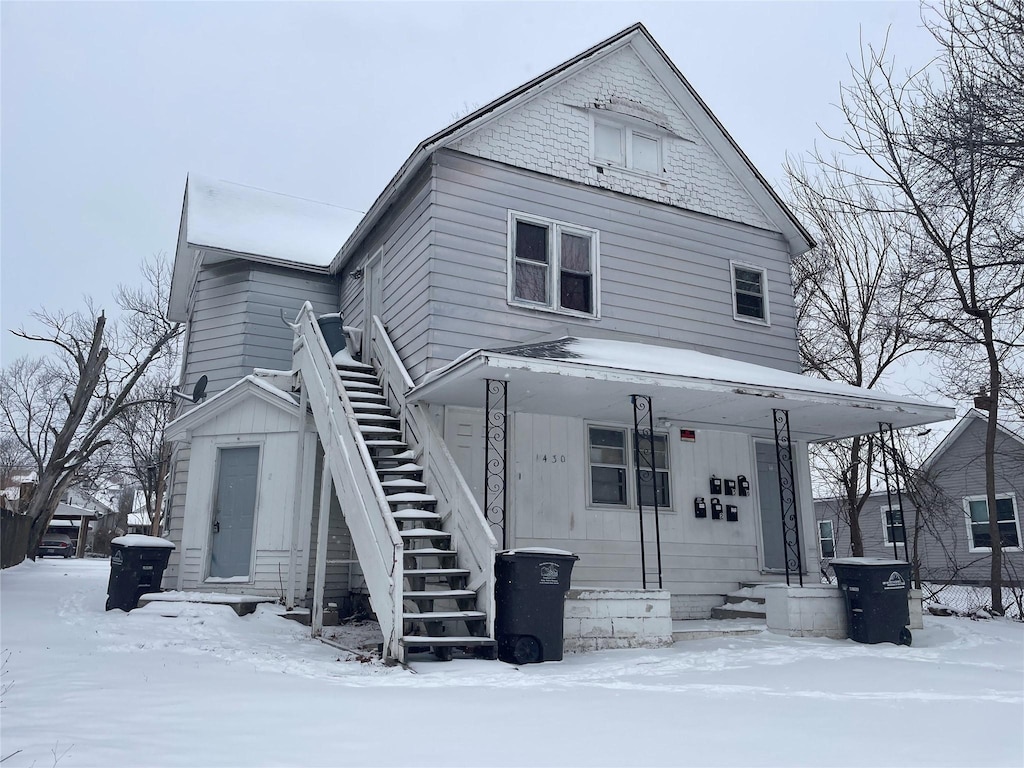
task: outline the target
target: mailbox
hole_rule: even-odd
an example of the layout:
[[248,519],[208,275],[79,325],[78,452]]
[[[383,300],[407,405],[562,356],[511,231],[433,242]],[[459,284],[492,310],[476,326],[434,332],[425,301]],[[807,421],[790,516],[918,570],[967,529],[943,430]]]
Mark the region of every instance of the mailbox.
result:
[[719,477],[712,476],[710,480],[710,492],[712,495],[721,494],[722,492],[722,481]]
[[724,479],[724,494],[731,496],[736,494],[737,484],[735,480],[729,479]]
[[749,496],[750,492],[750,485],[748,481],[745,476],[740,475],[737,479],[738,483],[738,496]]
[[716,498],[712,498],[711,505],[712,519],[718,520],[722,519],[723,508],[722,504],[720,500]]
[[707,506],[704,497],[696,497],[694,502],[695,518],[707,518]]
[[726,520],[730,522],[738,522],[738,507],[735,505],[726,505]]

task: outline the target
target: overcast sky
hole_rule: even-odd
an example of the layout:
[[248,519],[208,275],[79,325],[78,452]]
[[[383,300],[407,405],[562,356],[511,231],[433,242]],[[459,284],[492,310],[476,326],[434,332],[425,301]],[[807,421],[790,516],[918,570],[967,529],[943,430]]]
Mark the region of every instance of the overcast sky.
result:
[[[186,175],[193,172],[365,211],[419,141],[461,116],[636,21],[642,21],[765,176],[776,184],[787,153],[799,155],[821,140],[818,125],[838,126],[837,97],[861,41],[881,42],[889,29],[891,50],[906,67],[924,64],[934,55],[933,42],[921,26],[918,3],[763,2],[755,3],[344,3],[2,3],[2,63],[2,232],[0,236],[2,328],[32,323],[28,313],[39,307],[78,309],[85,293],[108,305],[115,284],[138,282],[138,261],[159,251],[173,256]],[[3,363],[37,350],[4,331],[0,344]]]

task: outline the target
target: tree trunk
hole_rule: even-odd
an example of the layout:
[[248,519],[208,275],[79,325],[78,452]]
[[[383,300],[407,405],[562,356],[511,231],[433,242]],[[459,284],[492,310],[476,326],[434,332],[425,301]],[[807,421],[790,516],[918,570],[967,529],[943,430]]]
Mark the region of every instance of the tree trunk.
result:
[[1002,594],[1002,546],[999,531],[995,484],[995,449],[998,420],[998,407],[1001,384],[1001,376],[994,342],[991,317],[987,313],[982,317],[985,343],[989,366],[989,403],[985,447],[985,470],[986,498],[991,548],[991,566],[990,577],[991,603],[993,611],[999,615],[1004,613]]

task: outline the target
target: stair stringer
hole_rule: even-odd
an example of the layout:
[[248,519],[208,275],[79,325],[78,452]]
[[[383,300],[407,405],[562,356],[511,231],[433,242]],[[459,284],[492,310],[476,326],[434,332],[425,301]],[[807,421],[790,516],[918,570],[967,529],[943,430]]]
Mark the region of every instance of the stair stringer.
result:
[[371,457],[363,439],[352,405],[316,320],[311,304],[306,301],[292,327],[297,336],[293,345],[293,367],[299,374],[311,408],[318,434],[324,449],[324,459],[355,547],[373,610],[377,617],[384,640],[386,656],[402,661],[405,653],[400,641],[403,627],[403,540],[391,512]]

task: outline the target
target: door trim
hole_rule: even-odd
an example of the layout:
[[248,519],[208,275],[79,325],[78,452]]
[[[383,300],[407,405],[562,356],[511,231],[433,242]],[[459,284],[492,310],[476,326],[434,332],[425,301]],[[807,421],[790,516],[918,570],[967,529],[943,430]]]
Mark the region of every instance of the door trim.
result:
[[[211,478],[206,514],[204,518],[206,529],[206,544],[204,548],[203,579],[203,584],[244,584],[251,585],[255,583],[255,564],[257,553],[261,488],[262,484],[262,470],[265,452],[265,440],[239,441],[229,436],[213,441],[214,459],[214,466]],[[213,542],[213,515],[219,482],[221,450],[233,448],[253,448],[258,448],[258,455],[252,537],[250,548],[249,574],[247,580],[243,581],[241,577],[236,577],[238,581],[208,581],[212,578],[210,572]]]

